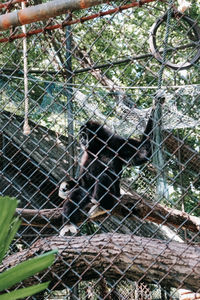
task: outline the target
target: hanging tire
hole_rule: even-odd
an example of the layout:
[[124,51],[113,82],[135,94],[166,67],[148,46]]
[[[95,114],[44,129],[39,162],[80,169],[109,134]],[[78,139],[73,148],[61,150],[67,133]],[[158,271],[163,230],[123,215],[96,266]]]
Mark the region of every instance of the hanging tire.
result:
[[[177,22],[185,21],[190,27],[192,31],[192,35],[190,31],[188,31],[188,37],[190,33],[191,37],[192,36],[191,40],[195,40],[190,42],[190,44],[177,47],[170,49],[172,50],[166,50],[172,52],[180,49],[184,49],[188,47],[192,47],[191,48],[195,46],[196,50],[195,49],[194,54],[191,59],[189,59],[184,62],[177,63],[173,63],[168,60],[164,63],[167,66],[175,70],[179,70],[186,69],[191,67],[197,62],[200,57],[200,28],[197,23],[197,22],[193,20],[189,17],[179,12],[175,11],[173,11],[171,17],[176,19],[179,21]],[[157,45],[156,35],[159,28],[167,19],[167,13],[166,13],[156,21],[153,25],[151,29],[149,41],[150,47],[150,49],[154,57],[163,65],[163,61],[160,49]],[[169,34],[170,36],[170,31]]]

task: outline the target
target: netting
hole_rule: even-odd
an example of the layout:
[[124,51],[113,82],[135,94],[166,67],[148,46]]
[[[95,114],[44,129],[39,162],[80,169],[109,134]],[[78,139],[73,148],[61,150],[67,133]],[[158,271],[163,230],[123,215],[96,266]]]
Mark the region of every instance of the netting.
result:
[[[200,230],[199,207],[199,183],[200,157],[199,153],[200,115],[200,82],[199,78],[200,34],[200,3],[192,0],[183,15],[177,8],[186,1],[152,1],[135,2],[117,1],[113,3],[80,2],[80,10],[68,10],[60,15],[28,24],[29,15],[25,17],[24,25],[2,30],[0,37],[0,154],[0,196],[16,197],[20,201],[16,213],[23,221],[0,271],[27,259],[55,248],[59,251],[55,263],[45,271],[17,285],[15,289],[50,280],[48,290],[25,299],[149,299],[200,299],[199,234]],[[42,0],[13,1],[0,4],[0,27],[6,26],[11,12],[50,2]],[[158,93],[161,111],[155,116]],[[172,11],[167,18],[169,6]],[[166,40],[166,27],[168,36]]]

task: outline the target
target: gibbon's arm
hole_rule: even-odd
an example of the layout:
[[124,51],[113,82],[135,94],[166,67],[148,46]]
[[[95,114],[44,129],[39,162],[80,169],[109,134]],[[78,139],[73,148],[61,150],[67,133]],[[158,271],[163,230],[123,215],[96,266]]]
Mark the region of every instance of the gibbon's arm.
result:
[[148,121],[143,135],[141,141],[141,143],[145,141],[146,140],[150,140],[148,139],[152,138],[153,130],[153,121],[154,107],[152,110]]
[[126,162],[124,163],[131,164],[137,166],[141,165],[148,161],[152,153],[151,144],[153,125],[153,117],[152,119],[153,113],[153,109],[150,116],[150,117],[148,121],[144,132],[143,135],[140,140],[130,138],[124,142],[119,150],[119,156]]

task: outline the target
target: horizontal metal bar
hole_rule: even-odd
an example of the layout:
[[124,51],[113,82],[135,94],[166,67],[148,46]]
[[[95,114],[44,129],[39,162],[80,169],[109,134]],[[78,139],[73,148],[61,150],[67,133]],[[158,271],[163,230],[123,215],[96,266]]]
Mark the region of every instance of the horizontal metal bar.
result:
[[[141,55],[124,58],[124,59],[117,61],[108,62],[104,64],[98,65],[93,65],[90,67],[83,68],[81,69],[75,70],[71,73],[73,76],[77,74],[94,70],[112,67],[116,65],[119,65],[135,61],[136,60],[140,60],[152,57],[154,55],[151,53],[147,53]],[[55,75],[59,76],[60,75],[66,74],[65,70],[59,73],[56,71],[32,69],[30,69],[28,73],[31,74]],[[0,71],[0,78],[3,75],[7,74],[12,75],[23,76],[23,72],[19,69],[2,68]],[[176,50],[185,49],[192,47],[197,44],[194,42],[188,44],[168,49],[167,48],[167,52],[171,52]],[[160,53],[163,53],[163,50],[161,50]]]
[[12,12],[7,14],[2,15],[0,18],[0,31],[5,30],[12,26],[18,26],[47,19],[64,14],[69,10],[71,11],[73,10],[82,9],[107,2],[107,0],[55,0],[50,2],[41,4]]
[[1,16],[0,19],[0,30],[5,30],[12,26],[18,26],[44,20],[64,14],[69,10],[83,9],[92,6],[96,5],[101,4],[108,0],[55,0],[50,2],[49,2],[29,7],[12,12]]
[[[64,14],[68,11],[78,10],[88,8],[96,5],[100,5],[107,2],[107,0],[55,0],[50,2],[41,4],[12,12],[0,16],[0,31],[6,30],[12,26],[16,27],[22,25],[44,20]],[[148,3],[156,1],[157,0],[140,0],[139,2],[135,1],[132,3],[135,3],[135,6],[139,6]],[[114,2],[116,1],[118,0],[114,0]]]

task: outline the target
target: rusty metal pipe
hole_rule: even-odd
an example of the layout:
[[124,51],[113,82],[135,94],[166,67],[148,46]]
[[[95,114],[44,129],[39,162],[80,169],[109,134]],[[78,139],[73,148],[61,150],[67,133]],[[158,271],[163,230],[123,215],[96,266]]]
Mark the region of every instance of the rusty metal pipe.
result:
[[[49,30],[53,30],[64,27],[68,25],[77,24],[77,23],[81,23],[101,17],[108,15],[111,15],[115,13],[121,12],[124,10],[135,7],[139,7],[142,5],[147,4],[151,2],[158,1],[156,0],[141,0],[138,2],[133,2],[129,4],[123,5],[103,12],[101,11],[95,14],[82,17],[81,18],[70,21],[65,20],[65,21],[61,23],[63,24],[49,25],[44,28],[40,28],[30,31],[27,32],[26,35],[22,33],[15,35],[13,35],[7,38],[2,38],[0,39],[0,43],[10,42],[16,39],[19,39],[28,36],[30,36],[38,34],[42,32],[45,32]],[[159,1],[163,1],[165,0],[161,0]]]
[[44,20],[61,15],[65,13],[69,10],[71,11],[80,9],[84,9],[93,6],[102,4],[108,1],[106,0],[55,0],[50,2],[34,6],[19,10],[9,13],[0,16],[0,31],[5,30],[12,26],[16,27],[17,26],[28,24],[35,22]]

